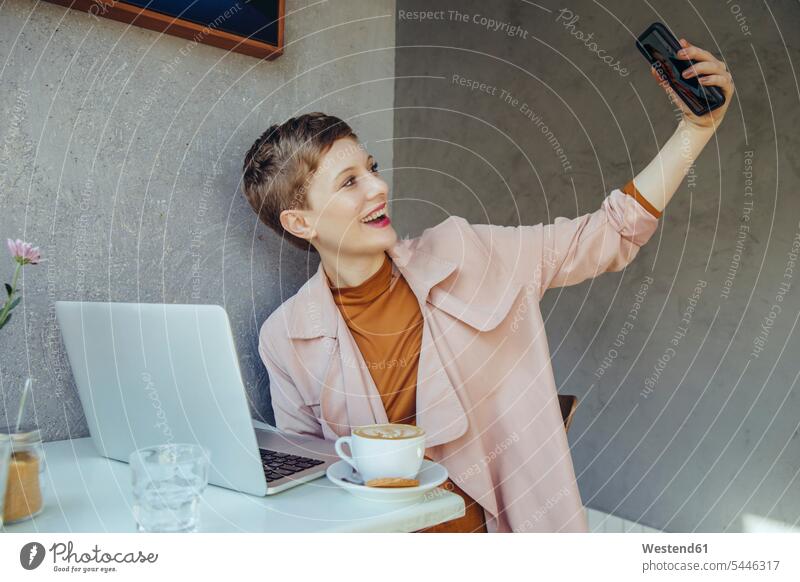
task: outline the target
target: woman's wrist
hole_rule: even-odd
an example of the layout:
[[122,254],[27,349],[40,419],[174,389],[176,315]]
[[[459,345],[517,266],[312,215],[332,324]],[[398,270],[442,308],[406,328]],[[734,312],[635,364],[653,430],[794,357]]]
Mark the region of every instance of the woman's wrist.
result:
[[656,156],[634,179],[636,188],[647,198],[658,211],[663,211],[691,167],[714,133],[713,129],[697,126],[688,120],[683,119],[679,123],[673,134],[662,147]]
[[685,159],[689,158],[691,164],[698,157],[715,132],[714,127],[698,126],[690,121],[684,119],[679,122],[674,134],[679,139],[681,156]]
[[679,122],[676,131],[681,132],[687,131],[701,139],[705,138],[707,141],[714,133],[719,125],[719,121],[706,125],[701,125],[684,117]]

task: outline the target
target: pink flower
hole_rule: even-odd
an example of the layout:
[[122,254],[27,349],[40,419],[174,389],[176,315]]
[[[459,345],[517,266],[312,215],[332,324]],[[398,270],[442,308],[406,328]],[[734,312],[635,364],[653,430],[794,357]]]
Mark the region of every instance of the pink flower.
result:
[[38,247],[34,247],[31,243],[24,242],[18,238],[15,242],[11,239],[7,239],[7,245],[10,252],[15,261],[22,265],[29,264],[38,264],[41,259],[41,255]]

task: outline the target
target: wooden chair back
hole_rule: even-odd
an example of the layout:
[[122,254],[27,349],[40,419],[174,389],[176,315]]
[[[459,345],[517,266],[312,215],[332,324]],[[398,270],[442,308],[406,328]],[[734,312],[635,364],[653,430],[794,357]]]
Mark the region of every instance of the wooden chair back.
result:
[[558,395],[561,412],[565,427],[565,431],[568,431],[574,415],[578,400],[575,395],[562,395]]

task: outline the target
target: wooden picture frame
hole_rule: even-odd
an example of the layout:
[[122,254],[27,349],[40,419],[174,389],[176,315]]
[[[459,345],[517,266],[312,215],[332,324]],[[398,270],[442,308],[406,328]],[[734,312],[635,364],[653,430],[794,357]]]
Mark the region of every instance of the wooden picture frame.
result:
[[[52,3],[86,12],[96,17],[103,17],[111,19],[258,58],[272,60],[283,54],[284,38],[285,0],[259,0],[255,1],[239,0],[198,0],[194,2],[176,2],[168,0],[45,0]],[[269,23],[248,34],[249,29],[259,24],[258,18],[244,18],[248,13],[241,14],[242,10],[249,11],[249,15],[266,15]],[[204,22],[202,14],[210,11],[217,16],[213,21]],[[210,26],[221,19],[222,25]]]

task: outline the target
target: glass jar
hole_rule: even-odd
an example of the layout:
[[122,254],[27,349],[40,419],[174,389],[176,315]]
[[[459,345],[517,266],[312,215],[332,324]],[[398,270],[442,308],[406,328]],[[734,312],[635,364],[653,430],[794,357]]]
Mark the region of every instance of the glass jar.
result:
[[3,507],[3,521],[5,525],[27,520],[41,513],[44,507],[44,501],[42,493],[44,488],[44,458],[40,430],[35,429],[21,432],[2,431],[10,441],[10,456],[8,460],[8,464],[5,495]]

